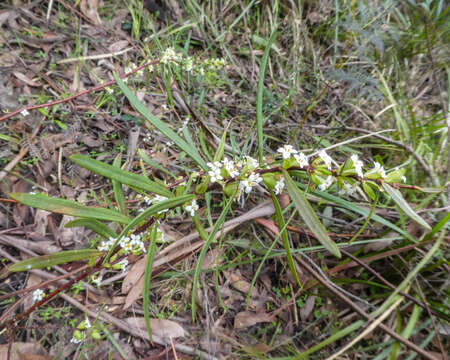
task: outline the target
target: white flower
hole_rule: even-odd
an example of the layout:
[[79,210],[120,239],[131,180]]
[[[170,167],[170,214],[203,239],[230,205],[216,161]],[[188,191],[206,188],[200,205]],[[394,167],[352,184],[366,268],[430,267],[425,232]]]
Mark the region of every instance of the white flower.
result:
[[97,275],[99,276],[93,276],[91,277],[91,281],[98,286],[100,286],[101,283],[103,279],[103,275],[101,274]]
[[[149,205],[153,204],[157,204],[168,199],[167,197],[163,196],[157,194],[152,198],[145,197],[145,202]],[[158,214],[160,214],[168,211],[168,209],[164,209],[160,211],[158,211]]]
[[339,192],[340,195],[352,195],[356,192],[358,183],[353,184],[353,185],[349,183],[344,183],[344,187]]
[[258,167],[258,165],[259,165],[257,160],[249,156],[245,156],[245,157],[247,161],[247,165],[250,171],[252,171]]
[[185,59],[184,66],[184,70],[188,72],[191,72],[193,70],[194,66],[194,62],[192,57],[188,57]]
[[168,47],[164,52],[161,57],[161,59],[160,61],[164,64],[174,64],[180,62],[182,59],[182,54],[175,51],[173,47]]
[[275,185],[275,194],[277,195],[281,193],[285,186],[284,179],[285,178],[281,178]]
[[300,167],[307,167],[309,165],[307,156],[303,153],[301,152],[299,153],[294,155],[294,157],[298,163]]
[[190,213],[190,216],[194,216],[196,211],[200,208],[199,207],[195,199],[190,204],[185,207],[186,211]]
[[331,170],[332,158],[327,154],[325,150],[321,150],[318,154],[319,156],[323,161],[326,165],[329,170]]
[[22,116],[24,117],[29,115],[30,114],[27,109],[24,109],[21,113]]
[[329,188],[332,184],[334,179],[331,175],[329,175],[326,180],[319,185],[319,189],[322,191],[324,191]]
[[110,237],[108,241],[102,241],[100,245],[98,246],[98,250],[101,251],[109,251],[109,250],[114,243],[116,239],[112,237]]
[[259,174],[253,173],[246,179],[239,182],[239,190],[240,192],[244,191],[247,194],[251,192],[252,188],[263,180],[261,176]]
[[86,329],[91,328],[91,324],[88,317],[86,315],[85,322],[84,320],[85,327]]
[[363,165],[364,165],[362,161],[360,159],[359,161],[358,155],[355,154],[351,156],[351,159],[355,168],[355,170],[358,176],[362,178],[364,175],[362,169]]
[[208,172],[208,174],[211,178],[211,182],[214,183],[220,181],[218,180],[223,180],[223,178],[221,175],[221,171],[222,163],[218,162],[213,162],[215,163],[207,163],[207,166],[212,170]]
[[123,259],[119,262],[116,264],[119,265],[123,273],[124,272],[125,272],[127,267],[129,263],[127,259],[125,259],[127,258]]
[[401,181],[402,179],[402,182],[406,183],[407,179],[406,180],[406,176],[402,176]]
[[70,341],[70,342],[75,344],[79,344],[82,340],[75,337],[72,337]]
[[237,169],[235,164],[233,160],[230,160],[226,158],[224,158],[223,161],[222,160],[225,169],[229,174],[230,177],[235,177],[239,175],[239,171]]
[[283,157],[283,159],[289,159],[293,155],[297,153],[297,150],[293,148],[293,146],[288,144],[281,147],[277,150],[277,151],[281,153]]
[[35,303],[42,300],[45,296],[45,292],[40,289],[38,289],[33,292],[32,297],[33,303]]
[[378,174],[382,177],[380,178],[385,178],[386,176],[386,174],[383,166],[381,166],[378,162],[374,162],[374,168],[375,172],[380,173]]
[[131,239],[127,237],[123,237],[119,242],[120,245],[123,250],[124,248],[125,254],[129,254],[133,249],[133,245],[134,245],[131,241]]

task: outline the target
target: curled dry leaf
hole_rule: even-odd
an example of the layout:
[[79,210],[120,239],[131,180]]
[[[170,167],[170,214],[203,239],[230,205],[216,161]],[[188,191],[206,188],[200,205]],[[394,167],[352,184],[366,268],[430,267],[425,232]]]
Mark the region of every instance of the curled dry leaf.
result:
[[234,328],[238,330],[240,329],[244,329],[262,322],[271,322],[274,320],[274,316],[263,312],[259,312],[257,313],[249,311],[243,311],[238,313],[235,317]]
[[[183,327],[176,322],[171,320],[161,319],[157,319],[151,318],[150,323],[152,334],[161,338],[165,340],[169,340],[170,338],[185,337],[186,332]],[[132,317],[125,320],[130,326],[139,328],[146,332],[145,319],[142,317]]]

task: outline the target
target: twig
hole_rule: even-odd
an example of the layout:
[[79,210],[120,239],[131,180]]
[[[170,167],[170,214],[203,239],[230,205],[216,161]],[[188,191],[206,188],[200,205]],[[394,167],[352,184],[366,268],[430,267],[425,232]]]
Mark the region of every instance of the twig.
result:
[[91,60],[96,60],[114,57],[115,56],[121,55],[133,49],[132,47],[115,52],[111,53],[100,54],[87,56],[83,56],[79,57],[60,60],[55,63],[59,64],[69,63],[73,62]]
[[[25,110],[29,111],[41,108],[54,106],[55,105],[73,100],[74,99],[83,95],[101,90],[116,83],[115,79],[96,86],[89,89],[84,90],[66,98],[50,102],[43,104],[34,105],[23,108],[17,109],[0,117],[0,122],[8,119],[20,113]],[[124,79],[148,66],[153,65],[159,63],[159,59],[157,59],[137,67],[125,74],[119,75],[119,78]]]

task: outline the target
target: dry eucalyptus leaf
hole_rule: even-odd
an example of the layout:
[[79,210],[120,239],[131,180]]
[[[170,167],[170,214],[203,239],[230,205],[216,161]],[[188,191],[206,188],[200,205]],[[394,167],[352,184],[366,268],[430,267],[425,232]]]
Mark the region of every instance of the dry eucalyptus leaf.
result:
[[238,313],[235,317],[234,324],[234,328],[238,330],[246,328],[257,324],[263,322],[271,322],[274,320],[274,316],[266,313],[260,312],[257,313],[248,311],[243,311]]
[[[151,330],[153,335],[160,337],[166,340],[171,338],[184,337],[186,333],[183,327],[176,322],[171,320],[161,319],[157,319],[151,318],[150,321]],[[142,317],[135,317],[124,319],[130,326],[135,327],[141,328],[142,330],[146,331],[145,319]]]
[[[11,360],[20,360],[25,359],[32,360],[30,359],[39,360],[51,360],[52,358],[48,356],[43,348],[39,344],[30,342],[16,342],[12,344],[11,351]],[[0,360],[8,360],[8,350],[9,344],[2,344],[0,347]]]

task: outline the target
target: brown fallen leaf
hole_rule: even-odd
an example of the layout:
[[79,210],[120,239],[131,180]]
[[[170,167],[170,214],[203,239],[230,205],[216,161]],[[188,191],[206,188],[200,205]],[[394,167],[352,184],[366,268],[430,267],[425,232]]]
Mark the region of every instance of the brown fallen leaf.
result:
[[262,322],[271,322],[274,320],[274,316],[263,312],[258,312],[258,313],[247,311],[243,311],[238,313],[235,317],[234,324],[234,328],[238,330],[246,328]]
[[[170,338],[185,337],[186,332],[183,327],[176,322],[171,320],[150,318],[150,322],[151,330],[153,335],[160,337],[165,340],[170,340]],[[136,327],[141,329],[146,332],[145,318],[141,317],[132,317],[124,320],[131,326]]]
[[[16,342],[12,344],[11,351],[11,360],[51,360],[53,357],[48,356],[43,348],[39,344],[30,342]],[[8,348],[9,344],[2,344],[0,347],[0,360],[8,360]]]
[[81,12],[86,16],[94,23],[98,25],[101,24],[101,20],[99,15],[98,12],[98,0],[81,0],[80,5]]

